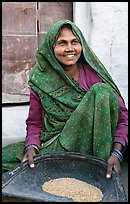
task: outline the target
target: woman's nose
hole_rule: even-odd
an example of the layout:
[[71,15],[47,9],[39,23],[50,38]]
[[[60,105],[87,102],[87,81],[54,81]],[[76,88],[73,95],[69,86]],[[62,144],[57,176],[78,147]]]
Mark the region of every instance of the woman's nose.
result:
[[68,44],[65,50],[66,51],[74,51],[74,49],[72,45],[70,44]]

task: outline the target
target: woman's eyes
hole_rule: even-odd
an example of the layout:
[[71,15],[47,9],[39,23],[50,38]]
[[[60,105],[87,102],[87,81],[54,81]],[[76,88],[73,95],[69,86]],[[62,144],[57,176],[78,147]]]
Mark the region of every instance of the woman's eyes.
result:
[[65,45],[65,42],[59,42],[58,45]]
[[[56,44],[62,46],[63,46],[67,44],[67,42],[63,41],[61,41]],[[78,40],[74,40],[70,43],[73,45],[75,45],[79,44],[79,41]]]
[[72,40],[72,44],[79,44],[79,41],[78,40],[74,40],[73,42]]

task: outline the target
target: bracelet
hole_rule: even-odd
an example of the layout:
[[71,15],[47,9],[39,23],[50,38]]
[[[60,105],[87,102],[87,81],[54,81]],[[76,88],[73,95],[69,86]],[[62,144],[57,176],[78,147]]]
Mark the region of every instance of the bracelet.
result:
[[117,149],[113,149],[111,153],[112,154],[118,157],[118,159],[122,162],[123,161],[123,157],[122,153],[118,150]]
[[25,148],[25,152],[32,147],[36,149],[38,154],[39,152],[39,147],[38,149],[37,145],[33,144],[31,144],[26,147]]

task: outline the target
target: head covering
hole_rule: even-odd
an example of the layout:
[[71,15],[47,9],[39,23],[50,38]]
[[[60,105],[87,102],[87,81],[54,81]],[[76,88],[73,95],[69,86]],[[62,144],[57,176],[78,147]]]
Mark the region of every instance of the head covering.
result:
[[[113,143],[113,139],[119,118],[119,109],[118,102],[114,93],[115,92],[120,95],[120,92],[107,71],[103,65],[98,59],[94,53],[89,47],[80,30],[74,23],[68,20],[60,21],[54,24],[47,33],[43,41],[36,54],[37,61],[34,67],[32,74],[30,75],[29,82],[30,87],[39,95],[41,104],[43,105],[44,111],[44,125],[40,132],[40,140],[41,142],[40,153],[61,151],[60,152],[68,151],[71,152],[79,152],[83,154],[96,156],[106,160],[109,158]],[[102,79],[104,83],[96,83],[90,87],[90,89],[86,92],[78,83],[73,80],[71,76],[67,74],[55,57],[53,51],[57,38],[60,33],[61,29],[64,24],[70,24],[73,32],[80,41],[83,49],[82,56],[80,59],[81,64],[83,58],[90,67],[97,72],[97,73]],[[10,165],[10,164],[5,157],[6,170]],[[15,156],[11,154],[11,167],[12,165],[12,158]],[[23,155],[22,147],[19,147]],[[14,146],[15,152],[17,152],[16,148]],[[20,154],[18,150],[18,158]]]
[[122,97],[120,92],[117,86],[110,75],[107,70],[97,57],[90,47],[88,45],[82,33],[78,27],[72,22],[69,20],[62,20],[57,22],[52,26],[51,26],[49,30],[45,36],[36,54],[37,63],[35,64],[34,69],[29,79],[29,84],[30,86],[35,85],[38,89],[47,93],[49,93],[53,91],[59,87],[57,86],[61,86],[65,83],[71,84],[78,91],[84,92],[85,91],[81,87],[77,86],[77,85],[61,66],[60,64],[55,57],[53,51],[57,38],[60,33],[61,29],[63,25],[67,24],[71,25],[73,33],[75,34],[80,41],[83,49],[83,55],[86,62],[87,63],[91,66],[91,68],[95,70],[96,72],[105,83],[109,84],[112,88],[118,95]]

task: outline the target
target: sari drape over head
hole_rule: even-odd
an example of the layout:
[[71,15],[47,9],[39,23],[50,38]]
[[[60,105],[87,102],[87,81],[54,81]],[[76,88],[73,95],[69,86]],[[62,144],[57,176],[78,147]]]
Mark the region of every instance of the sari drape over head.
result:
[[[116,94],[122,97],[120,91],[105,67],[100,61],[92,50],[88,45],[80,29],[72,22],[68,20],[64,20],[56,23],[50,28],[37,52],[36,57],[37,61],[31,74],[29,80],[29,85],[39,96],[44,109],[44,126],[40,135],[42,146],[41,144],[41,149],[46,149],[46,151],[74,151],[98,156],[104,159],[108,159],[112,145],[113,139],[117,124],[119,115],[119,109],[117,100],[114,94]],[[92,69],[96,72],[98,76],[102,79],[103,83],[95,83],[87,92],[69,75],[66,72],[54,56],[54,49],[56,41],[60,33],[62,26],[66,24],[72,25],[71,26],[73,34],[79,39],[83,50],[79,62],[89,64]]]

